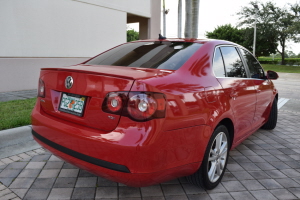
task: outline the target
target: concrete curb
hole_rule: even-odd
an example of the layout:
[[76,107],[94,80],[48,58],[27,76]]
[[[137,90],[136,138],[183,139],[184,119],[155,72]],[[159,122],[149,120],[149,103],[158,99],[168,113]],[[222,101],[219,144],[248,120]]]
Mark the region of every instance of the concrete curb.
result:
[[0,148],[1,148],[13,145],[33,139],[31,135],[31,129],[32,131],[31,125],[27,125],[29,126],[25,126],[9,129],[0,131],[0,137],[1,139],[0,144]]
[[9,156],[14,155],[35,149],[40,148],[39,144],[35,142],[31,133],[32,127],[31,129],[31,125],[27,125],[29,126],[24,126],[0,131],[0,158],[4,158]]

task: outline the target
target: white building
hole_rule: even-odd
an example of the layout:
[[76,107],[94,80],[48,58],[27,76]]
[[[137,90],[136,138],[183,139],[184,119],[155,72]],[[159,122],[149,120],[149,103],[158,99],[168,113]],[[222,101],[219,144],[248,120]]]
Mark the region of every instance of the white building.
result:
[[[95,56],[105,50],[122,43],[126,42],[126,29],[128,23],[139,22],[140,39],[157,38],[160,31],[161,7],[161,0],[0,0],[0,92],[31,89],[36,89],[39,72],[40,67],[56,67],[62,65],[74,64],[89,57]],[[20,81],[11,83],[12,75]],[[78,57],[85,57],[79,61]],[[73,61],[72,58],[78,58]]]
[[161,4],[160,0],[0,0],[0,57],[88,57],[93,56],[113,46],[126,42],[126,27],[127,23],[140,22],[140,39],[157,38],[160,31],[160,18]]

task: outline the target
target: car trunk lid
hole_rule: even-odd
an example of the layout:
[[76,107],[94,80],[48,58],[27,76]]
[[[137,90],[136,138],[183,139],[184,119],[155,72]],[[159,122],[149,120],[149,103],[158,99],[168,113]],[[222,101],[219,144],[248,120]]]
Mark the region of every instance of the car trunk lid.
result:
[[[40,78],[44,81],[45,87],[45,98],[41,98],[41,109],[46,113],[55,117],[74,123],[80,124],[89,127],[109,131],[115,129],[119,121],[120,115],[103,112],[102,107],[103,102],[107,94],[111,92],[122,91],[129,92],[135,80],[151,77],[167,73],[171,73],[172,71],[153,69],[149,69],[127,68],[115,66],[94,66],[79,65],[75,66],[58,68],[42,68]],[[73,86],[67,89],[66,81],[70,76],[73,81]]]

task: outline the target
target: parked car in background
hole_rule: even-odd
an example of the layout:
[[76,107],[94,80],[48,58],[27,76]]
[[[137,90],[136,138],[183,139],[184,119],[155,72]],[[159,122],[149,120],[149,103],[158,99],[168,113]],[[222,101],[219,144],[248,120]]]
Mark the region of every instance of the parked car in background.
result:
[[41,68],[37,102],[32,114],[32,132],[36,141],[60,158],[92,173],[114,181],[137,187],[156,184],[179,177],[186,176],[190,182],[208,189],[213,189],[221,180],[227,165],[229,150],[235,147],[250,135],[260,128],[271,129],[275,128],[277,120],[277,105],[278,93],[271,80],[279,78],[277,73],[272,71],[265,72],[254,56],[243,47],[227,41],[188,39],[165,39],[161,40],[145,40],[126,43],[111,49],[81,64],[67,67],[49,68]]

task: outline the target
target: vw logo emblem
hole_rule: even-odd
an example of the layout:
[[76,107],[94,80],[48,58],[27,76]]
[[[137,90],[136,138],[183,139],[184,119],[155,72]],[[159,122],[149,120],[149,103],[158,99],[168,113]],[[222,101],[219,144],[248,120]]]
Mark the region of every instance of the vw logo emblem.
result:
[[65,80],[65,86],[68,90],[69,89],[73,86],[73,78],[70,76],[68,76]]

